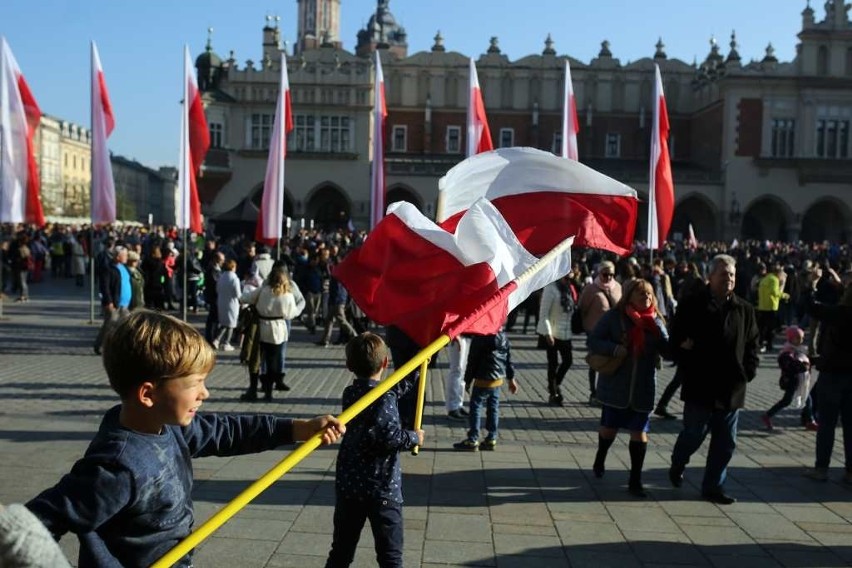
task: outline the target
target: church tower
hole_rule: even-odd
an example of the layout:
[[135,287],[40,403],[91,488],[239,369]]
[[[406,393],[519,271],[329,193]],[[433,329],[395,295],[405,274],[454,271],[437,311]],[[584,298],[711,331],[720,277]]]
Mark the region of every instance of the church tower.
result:
[[299,53],[305,50],[313,49],[327,45],[339,48],[343,47],[340,38],[340,0],[298,0],[298,30],[295,51]]

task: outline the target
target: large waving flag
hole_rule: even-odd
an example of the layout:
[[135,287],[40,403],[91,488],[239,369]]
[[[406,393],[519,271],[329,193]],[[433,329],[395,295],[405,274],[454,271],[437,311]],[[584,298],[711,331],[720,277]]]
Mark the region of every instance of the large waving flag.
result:
[[210,136],[198,87],[193,71],[188,46],[184,48],[184,90],[183,94],[180,151],[178,179],[178,200],[176,208],[177,227],[198,233],[202,231],[201,205],[198,193],[196,177],[210,145]]
[[482,196],[491,201],[500,212],[523,245],[533,254],[544,254],[570,235],[576,235],[575,245],[605,249],[624,255],[632,248],[638,206],[635,190],[574,160],[567,160],[533,148],[503,148],[466,159],[450,170],[439,182],[439,203],[443,204],[437,220],[445,230],[453,231],[466,210]]
[[561,157],[579,161],[577,134],[579,131],[579,124],[577,116],[576,99],[574,94],[569,59],[565,59],[563,110]]
[[483,152],[493,150],[493,145],[477,73],[473,58],[470,58],[469,69],[469,97],[467,115],[467,157]]
[[2,134],[0,160],[0,222],[19,223],[25,222],[42,226],[45,220],[39,196],[40,182],[34,153],[33,138],[42,114],[5,38],[0,36],[0,136]]
[[533,292],[569,272],[571,262],[569,249],[558,255],[530,280],[518,283],[518,276],[540,260],[526,251],[495,207],[484,198],[471,206],[460,220],[454,233],[449,233],[425,217],[412,204],[401,202],[392,204],[384,218],[361,247],[351,252],[334,270],[334,274],[344,285],[360,308],[376,323],[398,326],[419,345],[425,346],[473,311],[485,300],[501,291],[498,301],[489,304],[489,311],[463,332],[477,334],[494,333],[505,320],[509,312]]
[[107,89],[104,75],[96,44],[92,40],[91,47],[91,109],[92,155],[91,206],[91,216],[93,224],[104,223],[113,223],[116,219],[116,206],[115,187],[107,141],[115,126],[115,118]]
[[385,124],[387,112],[384,88],[384,77],[378,49],[374,54],[376,59],[373,120],[371,179],[371,206],[370,227],[372,231],[384,215],[384,208],[386,195],[385,186],[384,159],[384,146]]
[[668,145],[669,129],[669,121],[659,66],[655,63],[655,89],[653,101],[653,120],[651,146],[651,155],[649,181],[649,204],[648,245],[651,250],[658,249],[666,239],[671,225],[674,211],[674,189]]
[[282,225],[284,213],[285,174],[286,140],[287,134],[294,128],[292,113],[291,98],[285,53],[281,52],[281,71],[278,96],[264,184],[263,195],[256,228],[255,240],[275,245],[282,236]]

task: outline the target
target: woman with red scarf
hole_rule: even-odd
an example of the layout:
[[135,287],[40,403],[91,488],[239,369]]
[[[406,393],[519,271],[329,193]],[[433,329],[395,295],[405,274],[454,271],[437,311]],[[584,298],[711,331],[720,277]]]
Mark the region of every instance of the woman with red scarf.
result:
[[647,449],[650,414],[654,407],[657,370],[662,356],[668,356],[668,334],[664,320],[658,310],[652,284],[642,279],[635,279],[625,286],[623,297],[614,308],[604,314],[587,339],[589,353],[623,358],[621,365],[611,374],[600,373],[597,386],[597,398],[603,404],[598,448],[593,468],[594,475],[599,478],[604,475],[606,454],[620,428],[630,431],[629,449],[631,465],[628,489],[631,494],[638,497],[647,497],[641,481],[641,474]]

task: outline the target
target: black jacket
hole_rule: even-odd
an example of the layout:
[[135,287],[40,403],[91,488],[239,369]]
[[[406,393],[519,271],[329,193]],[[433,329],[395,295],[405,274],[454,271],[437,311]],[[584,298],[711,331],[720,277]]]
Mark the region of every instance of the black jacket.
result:
[[471,342],[465,375],[466,385],[476,379],[487,381],[501,379],[513,380],[514,376],[514,369],[511,358],[510,344],[503,330],[499,330],[495,335],[471,336]]
[[819,356],[816,361],[816,366],[820,371],[836,373],[852,373],[852,306],[842,305],[831,306],[818,303],[811,303],[809,310],[810,315],[820,321],[820,332],[818,342],[818,352]]
[[[746,386],[755,376],[759,361],[758,350],[758,329],[753,306],[735,295],[721,304],[710,294],[709,285],[701,290],[684,298],[679,305],[672,325],[671,344],[675,352],[683,382],[681,397],[683,401],[698,404],[706,407],[729,410],[743,408],[745,399]],[[687,339],[691,339],[695,345],[689,350],[681,349],[681,344]]]

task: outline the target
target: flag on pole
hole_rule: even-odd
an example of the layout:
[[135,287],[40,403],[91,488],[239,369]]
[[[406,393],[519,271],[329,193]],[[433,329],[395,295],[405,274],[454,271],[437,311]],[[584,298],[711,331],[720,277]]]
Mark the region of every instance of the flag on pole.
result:
[[371,207],[370,230],[373,230],[384,215],[386,195],[384,165],[384,145],[385,123],[387,115],[383,73],[379,51],[375,51],[375,76],[372,147],[371,179]]
[[115,125],[114,115],[107,88],[103,71],[96,44],[92,40],[91,47],[91,120],[92,142],[91,216],[93,224],[114,222],[116,218],[116,206],[115,187],[107,141]]
[[494,333],[505,320],[509,312],[533,292],[569,272],[571,264],[570,249],[554,257],[547,267],[529,280],[518,282],[518,277],[539,260],[524,248],[495,207],[486,199],[480,199],[464,215],[453,233],[448,232],[424,216],[412,204],[401,202],[392,204],[384,218],[361,247],[352,251],[334,270],[334,276],[341,281],[357,304],[372,320],[383,325],[396,325],[421,346],[428,344],[499,291],[502,297],[464,333],[483,334]]
[[269,153],[264,183],[263,195],[256,228],[255,239],[270,245],[276,244],[282,236],[282,224],[284,216],[285,176],[285,162],[287,146],[287,135],[294,128],[292,113],[291,98],[285,52],[281,52],[281,71],[272,136],[269,147]]
[[652,102],[653,110],[653,119],[651,145],[651,155],[649,179],[649,195],[648,246],[650,250],[659,249],[667,237],[671,224],[674,211],[674,189],[668,145],[669,129],[669,121],[659,66],[655,63],[655,88]]
[[0,181],[0,222],[17,223],[27,222],[41,226],[45,221],[39,195],[40,183],[34,152],[33,139],[42,114],[5,38],[0,36],[0,170],[2,174]]
[[489,151],[494,149],[492,141],[477,73],[473,58],[469,59],[469,97],[467,115],[467,156],[469,157],[479,153]]
[[184,48],[184,76],[178,184],[178,197],[176,205],[176,227],[198,233],[202,232],[202,222],[200,201],[198,193],[196,177],[210,145],[210,137],[198,86],[193,71],[188,46]]
[[579,161],[577,135],[579,131],[579,122],[577,116],[576,99],[574,93],[571,75],[570,64],[566,56],[565,63],[565,78],[563,106],[562,140],[561,157]]
[[698,242],[694,230],[692,223],[688,223],[688,246],[691,248],[697,248]]
[[439,182],[439,203],[444,204],[437,219],[442,228],[452,232],[466,210],[482,196],[491,201],[500,212],[525,248],[534,254],[544,254],[570,235],[576,235],[575,245],[609,250],[624,255],[632,249],[638,206],[635,190],[574,160],[567,160],[537,149],[514,147],[479,154],[456,165]]

